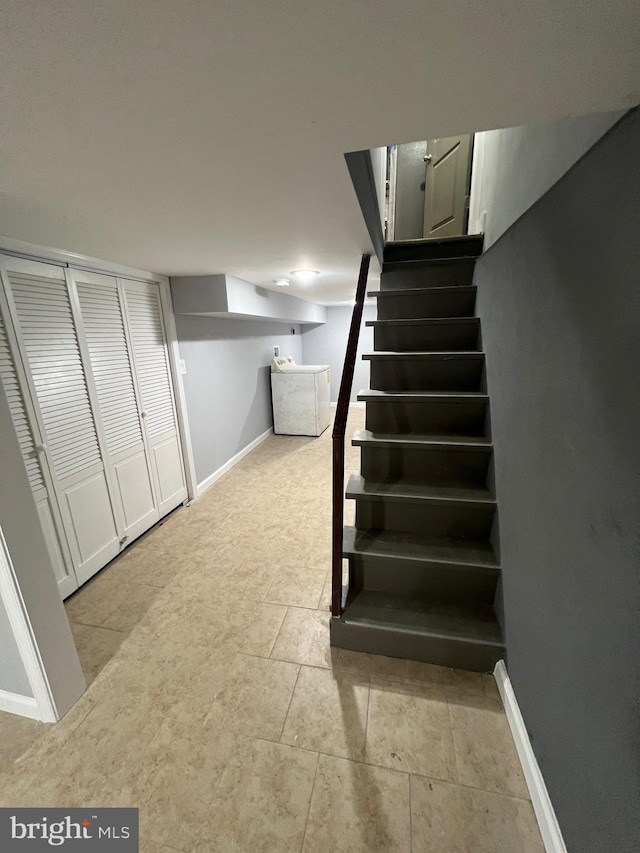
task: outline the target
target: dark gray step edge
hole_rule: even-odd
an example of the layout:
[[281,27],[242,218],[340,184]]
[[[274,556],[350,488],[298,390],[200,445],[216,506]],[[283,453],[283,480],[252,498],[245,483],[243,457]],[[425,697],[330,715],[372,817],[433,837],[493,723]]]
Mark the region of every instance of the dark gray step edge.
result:
[[419,495],[401,494],[383,491],[374,493],[361,490],[360,484],[352,484],[352,480],[356,475],[352,475],[347,486],[345,497],[350,500],[364,500],[384,502],[392,502],[422,504],[464,508],[493,507],[497,505],[495,499],[490,496],[483,496],[479,494],[477,498],[462,498],[442,496],[437,496],[426,494]]

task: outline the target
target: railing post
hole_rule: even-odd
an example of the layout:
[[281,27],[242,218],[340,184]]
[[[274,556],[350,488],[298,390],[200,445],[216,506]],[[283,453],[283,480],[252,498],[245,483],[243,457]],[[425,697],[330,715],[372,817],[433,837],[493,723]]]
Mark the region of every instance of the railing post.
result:
[[370,255],[362,255],[355,300],[336,410],[332,438],[333,473],[332,486],[332,581],[331,612],[332,616],[340,616],[342,612],[342,586],[344,483],[344,464],[345,452],[344,443],[347,419],[361,323],[370,261]]

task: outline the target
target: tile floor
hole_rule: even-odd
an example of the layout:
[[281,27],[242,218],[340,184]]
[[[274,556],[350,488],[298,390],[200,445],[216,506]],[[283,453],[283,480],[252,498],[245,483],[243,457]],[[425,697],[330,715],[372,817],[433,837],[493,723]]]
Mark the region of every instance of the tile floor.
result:
[[[0,714],[0,805],[45,806],[139,806],[143,853],[256,851],[371,851],[427,853],[541,853],[543,848],[507,722],[492,678],[418,663],[330,649],[328,638],[330,536],[330,433],[317,439],[272,436],[188,508],[182,508],[136,544],[66,603],[89,688],[73,709],[55,727]],[[357,450],[347,449],[347,468],[358,469]],[[354,410],[349,427],[361,427],[362,411]]]

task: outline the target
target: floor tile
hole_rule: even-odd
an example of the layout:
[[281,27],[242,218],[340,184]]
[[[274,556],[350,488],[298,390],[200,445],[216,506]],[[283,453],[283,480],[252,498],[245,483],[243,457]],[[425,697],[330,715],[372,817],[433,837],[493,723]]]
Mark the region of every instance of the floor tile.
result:
[[136,764],[159,729],[162,721],[161,715],[118,703],[97,703],[60,749],[50,758],[42,763],[38,779],[25,795],[25,806],[112,806]]
[[450,702],[473,707],[485,707],[501,710],[502,706],[494,675],[453,669],[415,661],[408,661],[408,681],[412,683],[425,684],[435,684],[443,686]]
[[348,851],[352,853],[408,853],[410,848],[409,775],[333,757],[321,755],[319,762],[302,853],[325,853],[329,851]]
[[303,666],[300,672],[282,734],[281,742],[307,749],[362,761],[364,756],[369,688],[369,680],[356,674]]
[[184,851],[192,851],[197,843],[202,823],[207,817],[210,806],[235,742],[235,736],[213,725],[183,718],[165,721],[142,756],[137,766],[125,784],[116,801],[118,805],[139,807],[140,811],[140,831],[142,837],[148,836],[159,842]]
[[159,608],[153,608],[141,622],[140,627],[157,636],[187,645],[202,646],[221,652],[242,652],[264,656],[269,656],[285,615],[286,608],[282,606],[223,597],[219,598],[203,597],[196,592],[185,591],[179,597],[176,590],[175,599],[160,612]]
[[36,720],[8,713],[0,712],[0,772],[10,767],[16,759],[26,752],[43,733],[46,728],[44,724]]
[[[158,547],[142,547],[142,545],[135,544],[131,549],[126,551],[110,565],[108,571],[121,582],[126,581],[160,587],[164,587],[174,579],[178,573],[181,553],[174,548],[158,543]],[[155,532],[150,538],[155,540]]]
[[378,655],[357,652],[339,648],[337,660],[337,668],[365,675],[403,682],[407,680],[407,661],[405,660]]
[[279,744],[245,738],[240,738],[223,774],[211,808],[208,820],[203,823],[201,845],[197,853],[265,853],[299,851],[302,845],[318,758],[317,754]]
[[330,668],[337,657],[337,650],[330,647],[329,636],[329,614],[321,611],[292,607],[288,609],[271,654],[272,657],[312,666],[325,667]]
[[528,791],[513,739],[505,714],[500,710],[484,707],[480,708],[451,704],[450,709],[459,780],[462,784],[484,789],[492,792],[528,798]]
[[326,571],[304,567],[284,567],[275,571],[263,601],[274,603],[305,608],[317,608],[324,586]]
[[545,853],[531,804],[526,801],[483,791],[423,778],[411,776],[411,818],[413,849],[414,853]]
[[154,586],[139,584],[130,584],[126,598],[102,623],[102,627],[124,632],[128,632],[137,625],[158,595],[160,589]]
[[65,608],[69,619],[74,622],[94,626],[100,626],[129,596],[133,588],[132,584],[122,580],[113,574],[107,569],[89,582],[65,602]]
[[92,682],[103,668],[115,655],[126,637],[125,633],[104,628],[78,624],[71,622],[70,624],[84,675],[88,684]]
[[417,773],[457,782],[455,757],[447,699],[443,689],[436,686],[409,685],[371,678],[365,761],[409,773]]
[[298,665],[276,660],[239,654],[230,664],[224,687],[217,692],[209,717],[227,730],[249,736],[277,742],[280,738],[300,669]]

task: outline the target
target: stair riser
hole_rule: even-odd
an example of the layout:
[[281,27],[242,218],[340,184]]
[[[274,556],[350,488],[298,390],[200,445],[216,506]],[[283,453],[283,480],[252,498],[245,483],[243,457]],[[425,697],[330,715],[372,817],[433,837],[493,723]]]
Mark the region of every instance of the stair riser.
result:
[[474,238],[455,239],[449,238],[446,243],[440,242],[425,243],[419,242],[409,242],[398,244],[387,244],[384,251],[384,262],[417,261],[427,259],[462,257],[477,257],[482,253],[483,237]]
[[377,316],[379,320],[405,319],[416,318],[442,318],[475,316],[475,292],[447,293],[439,294],[435,291],[426,291],[422,294],[414,294],[410,296],[382,297],[377,300]]
[[406,352],[437,351],[472,351],[478,349],[478,325],[474,323],[467,323],[461,322],[456,324],[434,325],[422,326],[418,325],[396,326],[386,328],[374,327],[374,350],[379,351]]
[[384,629],[373,626],[351,625],[335,618],[330,621],[331,646],[362,652],[423,661],[442,666],[481,672],[491,672],[498,660],[504,658],[504,650],[501,646],[477,643],[434,636],[426,636]]
[[425,598],[435,602],[454,604],[459,603],[484,603],[489,605],[493,603],[499,571],[490,572],[469,567],[457,567],[444,563],[422,563],[416,561],[368,556],[349,558],[351,577],[355,590],[368,589]]
[[375,482],[382,482],[386,481],[449,486],[484,486],[486,482],[490,453],[479,451],[460,451],[447,449],[417,450],[410,448],[374,447],[361,447],[361,472],[365,479]]
[[483,359],[457,359],[453,357],[449,359],[426,360],[412,359],[371,360],[371,389],[387,391],[480,391],[483,366]]
[[489,539],[494,515],[494,505],[462,506],[454,504],[445,505],[435,504],[424,501],[420,503],[394,500],[384,500],[356,499],[356,516],[355,527],[361,530],[391,530],[441,536],[475,539]]
[[366,427],[373,432],[393,434],[418,434],[483,436],[485,428],[486,401],[476,401],[449,403],[445,402],[423,403],[413,403],[378,401],[366,401]]
[[436,264],[410,264],[397,266],[385,264],[380,279],[380,289],[385,290],[412,288],[425,288],[447,286],[471,285],[474,271],[475,259],[465,259],[440,265]]

